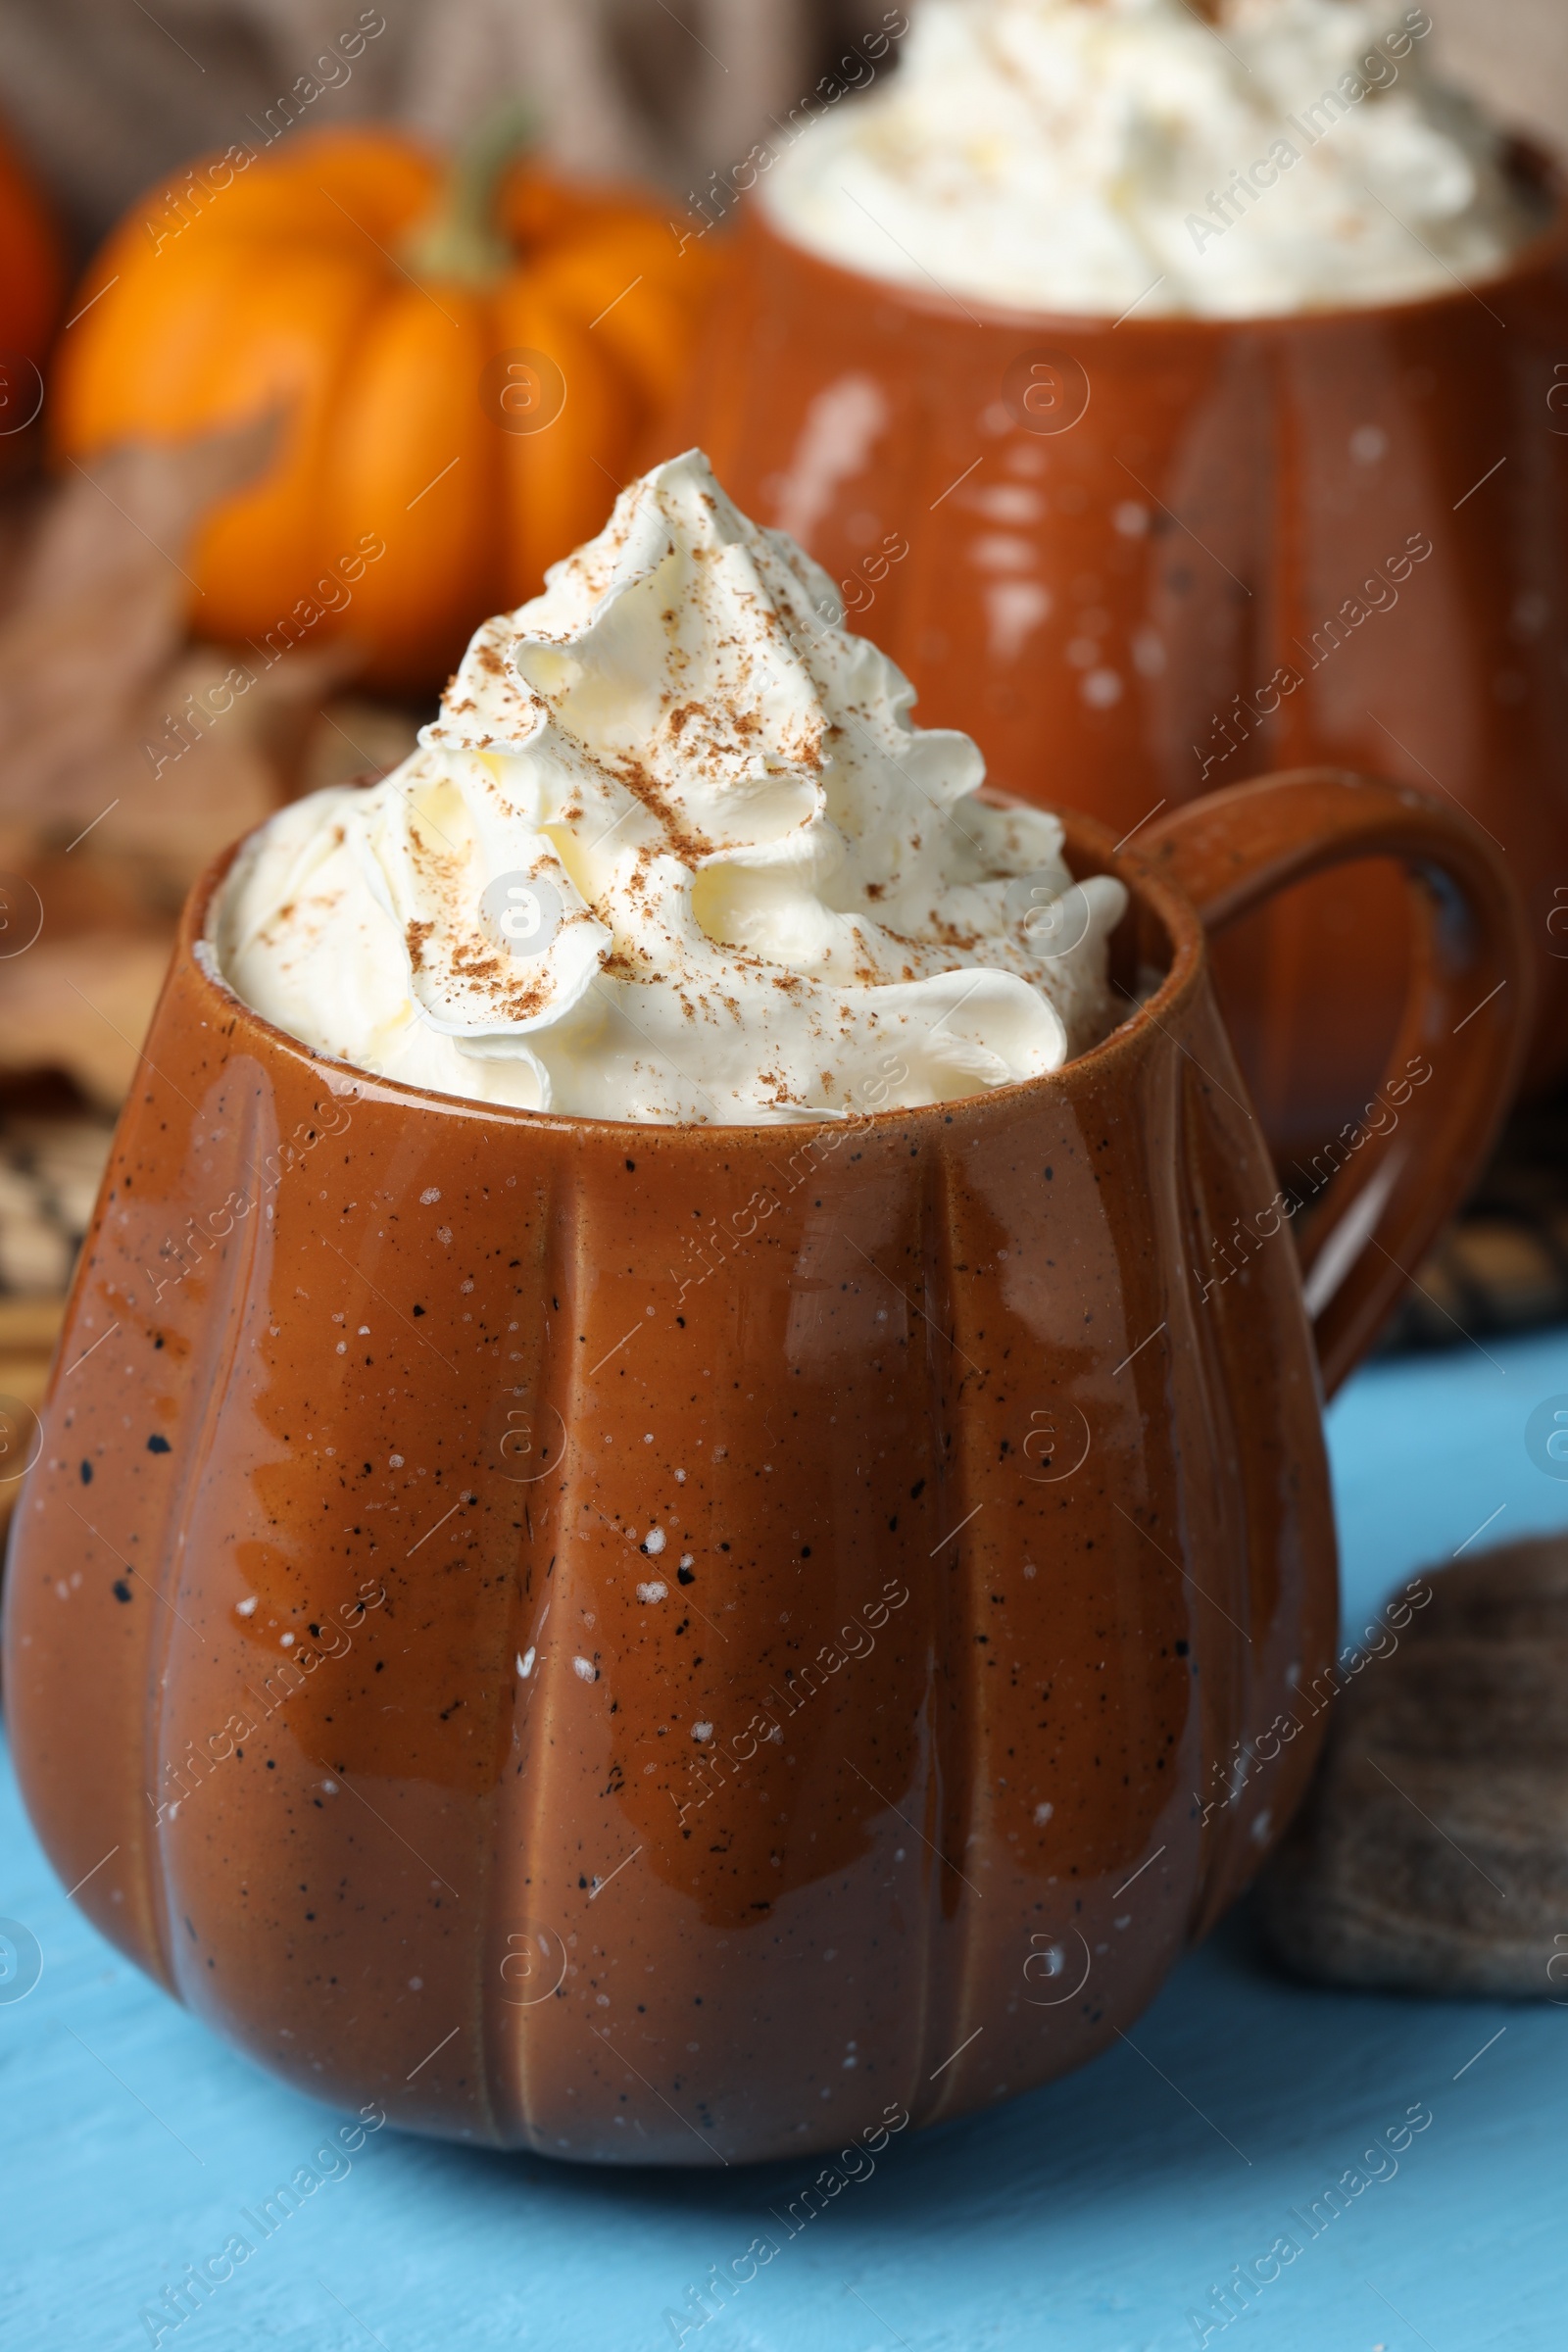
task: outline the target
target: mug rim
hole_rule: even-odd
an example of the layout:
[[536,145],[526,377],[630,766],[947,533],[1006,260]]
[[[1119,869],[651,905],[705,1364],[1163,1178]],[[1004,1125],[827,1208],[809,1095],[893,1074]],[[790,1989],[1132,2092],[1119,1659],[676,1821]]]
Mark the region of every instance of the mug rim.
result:
[[1013,307],[988,297],[929,292],[903,279],[879,276],[830,258],[786,232],[760,192],[744,200],[737,235],[751,229],[793,258],[825,272],[863,303],[867,289],[902,302],[916,318],[952,320],[964,318],[990,331],[1070,331],[1079,335],[1116,331],[1136,340],[1182,333],[1213,337],[1247,331],[1309,331],[1338,328],[1356,320],[1379,321],[1442,312],[1463,301],[1483,302],[1489,289],[1501,293],[1568,257],[1568,161],[1552,147],[1526,134],[1511,133],[1503,141],[1503,160],[1511,176],[1549,201],[1550,212],[1538,230],[1513,251],[1502,266],[1475,282],[1456,281],[1451,288],[1370,302],[1287,311],[1217,316],[1180,312],[1138,318],[1125,313],[1114,321],[1108,313]]
[[[1053,810],[1062,824],[1068,870],[1086,854],[1090,863],[1081,879],[1102,871],[1122,881],[1130,894],[1127,917],[1141,905],[1162,927],[1170,947],[1170,961],[1152,995],[1135,1004],[1101,1042],[1064,1061],[1057,1069],[968,1095],[926,1103],[768,1122],[662,1122],[605,1118],[448,1094],[366,1069],[317,1051],[247,1004],[220,966],[212,932],[219,895],[237,857],[260,828],[232,843],[208,866],[187,895],[158,1009],[178,971],[210,1002],[212,1019],[231,1040],[245,1036],[253,1049],[304,1063],[326,1074],[331,1093],[341,1101],[351,1089],[335,1082],[341,1073],[361,1095],[447,1114],[609,1138],[681,1139],[707,1149],[739,1149],[742,1140],[790,1134],[805,1137],[871,1128],[947,1123],[960,1107],[975,1114],[1032,1093],[1089,1085],[1145,1047],[1150,1036],[1192,999],[1207,967],[1207,934],[1196,906],[1153,858],[1113,840],[1111,828],[1078,811]],[[1012,795],[981,789],[991,805],[1034,807]],[[156,1009],[146,1042],[158,1026]]]

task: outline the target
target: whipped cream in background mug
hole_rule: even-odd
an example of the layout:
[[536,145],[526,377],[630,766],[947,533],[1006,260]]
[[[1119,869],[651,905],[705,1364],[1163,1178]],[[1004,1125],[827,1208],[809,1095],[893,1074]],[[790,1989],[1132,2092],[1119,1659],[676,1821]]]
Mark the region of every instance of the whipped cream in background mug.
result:
[[1213,0],[1210,24],[1183,0],[921,0],[895,79],[810,126],[760,186],[775,227],[832,262],[870,274],[1014,307],[1100,316],[1159,313],[1243,318],[1418,297],[1498,269],[1542,221],[1506,173],[1503,141],[1471,101],[1434,78],[1425,43],[1433,24],[1425,9],[1378,0]]
[[1072,881],[1054,815],[977,802],[983,760],[968,736],[911,725],[912,687],[876,646],[846,631],[832,582],[786,535],[755,526],[728,501],[700,452],[686,453],[627,488],[602,535],[549,572],[544,595],[479,628],[417,752],[375,787],[323,790],[282,810],[243,847],[216,906],[211,947],[224,978],[251,1007],[315,1051],[368,1071],[455,1096],[585,1116],[659,1123],[767,1123],[955,1099],[1053,1070],[1104,1036],[1120,1016],[1106,979],[1106,941],[1127,902],[1114,878]]

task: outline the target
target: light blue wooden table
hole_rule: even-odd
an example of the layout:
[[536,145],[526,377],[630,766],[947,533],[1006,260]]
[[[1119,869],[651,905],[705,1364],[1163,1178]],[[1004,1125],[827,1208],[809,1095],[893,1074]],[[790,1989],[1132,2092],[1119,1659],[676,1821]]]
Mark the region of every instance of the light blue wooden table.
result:
[[[1568,2008],[1336,1996],[1281,1981],[1255,1955],[1244,1914],[1182,1968],[1127,2045],[1072,2079],[972,2123],[891,2142],[872,2176],[845,2192],[699,2330],[691,2297],[803,2184],[785,2168],[723,2177],[599,2175],[379,2135],[315,2169],[328,2177],[195,2314],[158,2339],[181,2352],[344,2352],[376,2341],[388,2352],[483,2352],[502,2346],[650,2352],[677,2340],[665,2312],[685,2310],[686,2344],[705,2352],[943,2351],[1136,2352],[1195,2347],[1212,2290],[1290,2232],[1304,2248],[1233,2325],[1207,2335],[1228,2352],[1554,2352],[1568,2337]],[[271,2085],[120,1961],[69,1906],[29,1835],[8,1774],[0,1785],[0,1909],[37,1936],[43,1973],[27,1997],[0,2003],[0,2345],[23,2352],[114,2352],[155,2340],[140,2312],[248,2225],[241,2218],[320,2150],[342,2120]],[[1481,1543],[1568,1525],[1568,1485],[1542,1473],[1524,1446],[1530,1410],[1568,1386],[1568,1334],[1363,1373],[1332,1416],[1349,1625],[1358,1632],[1379,1597],[1420,1565],[1446,1558],[1492,1517]],[[1432,2120],[1314,2238],[1297,2222],[1412,2105]]]

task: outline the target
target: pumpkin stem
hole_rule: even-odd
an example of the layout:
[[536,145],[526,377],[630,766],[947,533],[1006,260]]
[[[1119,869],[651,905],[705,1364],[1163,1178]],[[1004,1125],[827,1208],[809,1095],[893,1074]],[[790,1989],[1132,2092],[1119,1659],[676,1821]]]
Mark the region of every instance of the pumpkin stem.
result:
[[524,101],[512,101],[489,118],[463,145],[451,164],[444,188],[432,212],[406,239],[403,255],[412,272],[479,287],[495,283],[513,264],[513,251],[494,221],[499,188],[509,165],[537,139],[540,124],[536,111]]

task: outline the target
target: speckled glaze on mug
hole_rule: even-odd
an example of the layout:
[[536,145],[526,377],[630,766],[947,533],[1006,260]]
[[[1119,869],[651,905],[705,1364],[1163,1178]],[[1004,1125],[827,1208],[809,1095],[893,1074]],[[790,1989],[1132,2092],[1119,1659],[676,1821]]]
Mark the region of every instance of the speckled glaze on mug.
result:
[[56,1867],[114,1942],[255,2060],[323,2100],[379,2101],[402,2128],[589,2162],[704,2165],[800,2154],[989,2104],[1081,2064],[1129,2022],[1261,1862],[1303,1789],[1320,1728],[1308,1715],[1238,1785],[1235,1756],[1287,1717],[1336,1644],[1336,1566],[1313,1342],[1272,1169],[1211,996],[1201,906],[1217,924],[1305,870],[1370,854],[1418,864],[1422,950],[1389,1102],[1332,1181],[1330,1255],[1357,1220],[1377,1235],[1320,1287],[1317,1340],[1332,1383],[1365,1347],[1397,1280],[1483,1154],[1511,1084],[1528,976],[1500,861],[1467,820],[1389,788],[1318,773],[1215,798],[1148,857],[1074,819],[1074,867],[1120,872],[1134,898],[1113,949],[1130,1015],[1105,1043],[1050,1077],[934,1108],[762,1130],[592,1124],[436,1097],[320,1061],[238,1004],[201,945],[220,867],[195,893],[82,1259],[5,1596],[8,1727],[28,1807]]
[[[778,234],[754,205],[741,228],[730,289],[666,448],[700,442],[742,510],[791,530],[843,587],[852,615],[914,680],[922,724],[961,727],[977,739],[999,789],[1087,809],[1124,836],[1152,815],[1267,769],[1330,760],[1453,797],[1504,845],[1530,908],[1539,1009],[1526,1078],[1538,1086],[1568,1067],[1568,959],[1563,958],[1568,838],[1568,196],[1555,166],[1521,148],[1518,168],[1550,199],[1551,224],[1497,277],[1417,301],[1250,320],[1030,315],[837,269]],[[1284,1167],[1356,1116],[1376,1086],[1397,1019],[1409,951],[1397,875],[1386,866],[1298,893],[1229,938],[1215,960],[1221,1001],[1261,1119]]]

